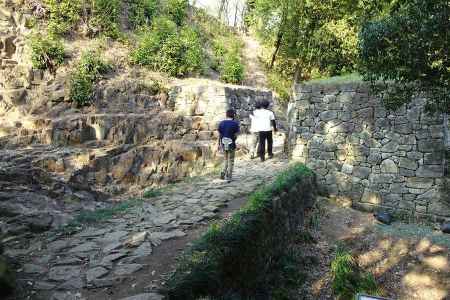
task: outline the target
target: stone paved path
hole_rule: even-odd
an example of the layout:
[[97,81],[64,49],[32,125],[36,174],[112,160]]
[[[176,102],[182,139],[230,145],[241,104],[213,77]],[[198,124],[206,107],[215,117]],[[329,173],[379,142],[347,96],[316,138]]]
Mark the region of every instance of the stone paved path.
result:
[[[210,220],[221,216],[223,209],[237,201],[241,204],[244,197],[255,190],[260,185],[273,179],[278,172],[286,168],[287,161],[277,158],[262,163],[257,160],[249,160],[241,158],[237,160],[234,181],[228,183],[219,179],[212,175],[174,185],[160,196],[148,199],[124,213],[86,228],[71,236],[52,233],[30,238],[27,245],[10,241],[6,249],[6,254],[16,259],[19,263],[18,277],[20,286],[19,293],[12,299],[46,299],[59,300],[94,299],[92,291],[100,290],[107,291],[110,287],[118,285],[125,280],[132,281],[133,275],[146,267],[145,262],[151,256],[155,249],[170,240],[182,238],[197,226],[206,224]],[[151,290],[130,300],[160,299],[160,295],[154,294]],[[103,299],[119,299],[112,295]],[[126,296],[135,296],[131,290]]]

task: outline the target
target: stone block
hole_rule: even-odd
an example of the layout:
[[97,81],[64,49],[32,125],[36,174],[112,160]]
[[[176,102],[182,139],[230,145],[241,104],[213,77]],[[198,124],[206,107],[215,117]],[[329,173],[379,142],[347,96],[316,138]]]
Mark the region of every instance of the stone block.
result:
[[390,174],[371,174],[369,177],[369,182],[370,180],[371,184],[385,184],[383,183],[389,184],[393,183],[394,177],[394,175]]
[[361,199],[361,202],[365,203],[369,203],[375,205],[379,205],[383,202],[382,201],[380,194],[369,189],[365,189],[363,195]]
[[371,168],[363,167],[354,167],[352,172],[353,176],[354,176],[361,179],[367,179],[369,176],[371,172]]
[[443,162],[443,151],[436,151],[438,152],[426,153],[424,155],[424,164],[428,165],[437,164],[442,164]]
[[417,196],[417,200],[420,201],[430,202],[439,201],[440,199],[440,194],[436,189],[432,189],[422,194]]
[[398,172],[398,168],[394,161],[390,159],[387,159],[383,161],[381,165],[381,173],[386,173],[397,174]]
[[353,166],[349,164],[343,164],[341,172],[348,175],[352,174],[353,170]]
[[419,140],[418,145],[418,150],[421,152],[430,152],[439,151],[443,150],[444,145],[442,140],[431,139],[433,140],[428,139],[426,140]]
[[416,174],[414,170],[407,169],[401,168],[399,168],[399,175],[407,177],[415,177]]
[[423,159],[424,155],[423,153],[419,152],[408,152],[407,155],[408,158],[414,160],[419,161],[417,160]]
[[320,112],[319,117],[322,121],[329,121],[337,119],[337,111],[331,110],[328,111]]
[[422,165],[424,166],[420,166],[418,170],[416,171],[416,175],[417,177],[432,178],[442,177],[443,175],[443,167],[440,165]]
[[418,163],[415,161],[411,159],[405,158],[401,157],[403,158],[399,158],[399,167],[411,170],[417,170],[418,166]]
[[401,194],[408,193],[408,190],[403,183],[395,183],[390,186],[389,192],[395,194]]
[[393,153],[391,152],[396,152],[398,149],[399,145],[398,141],[394,140],[393,140],[384,145],[381,149],[382,152]]

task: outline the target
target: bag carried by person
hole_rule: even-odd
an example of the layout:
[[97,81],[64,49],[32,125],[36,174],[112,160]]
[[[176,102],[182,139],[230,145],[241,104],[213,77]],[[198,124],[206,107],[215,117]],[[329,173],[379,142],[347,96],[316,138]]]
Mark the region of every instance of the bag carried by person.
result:
[[222,145],[224,151],[228,151],[231,150],[231,145],[233,142],[233,140],[229,138],[225,137],[223,137],[221,141]]

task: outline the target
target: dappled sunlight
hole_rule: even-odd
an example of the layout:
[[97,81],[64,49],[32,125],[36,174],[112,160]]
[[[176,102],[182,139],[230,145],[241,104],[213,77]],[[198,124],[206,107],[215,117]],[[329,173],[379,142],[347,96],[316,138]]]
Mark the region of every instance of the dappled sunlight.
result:
[[447,257],[446,257],[442,255],[438,255],[436,256],[426,257],[421,260],[429,267],[436,270],[441,271],[448,272],[449,270],[449,263]]
[[418,244],[417,244],[416,248],[416,252],[419,253],[423,253],[429,249],[431,245],[431,241],[429,239],[423,238],[423,240],[422,238]]
[[359,256],[358,260],[361,266],[364,267],[369,266],[376,262],[381,261],[384,255],[384,251],[383,251],[379,249],[375,249],[365,253]]
[[413,271],[405,275],[402,280],[402,284],[405,286],[406,294],[403,299],[425,299],[429,300],[434,299],[444,299],[448,294],[446,286],[441,286],[438,281],[439,281],[437,277],[431,275],[417,272]]

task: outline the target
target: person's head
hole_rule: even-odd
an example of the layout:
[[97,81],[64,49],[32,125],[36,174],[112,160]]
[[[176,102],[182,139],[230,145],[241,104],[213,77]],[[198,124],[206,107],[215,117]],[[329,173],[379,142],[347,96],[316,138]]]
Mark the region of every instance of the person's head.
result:
[[270,104],[268,100],[264,100],[262,103],[262,108],[267,109],[269,108]]
[[226,117],[229,118],[234,119],[235,117],[235,111],[232,109],[228,109],[226,112]]
[[260,100],[259,102],[258,100],[255,104],[255,109],[261,109],[262,107]]

